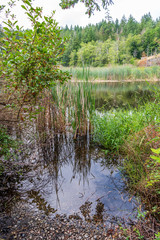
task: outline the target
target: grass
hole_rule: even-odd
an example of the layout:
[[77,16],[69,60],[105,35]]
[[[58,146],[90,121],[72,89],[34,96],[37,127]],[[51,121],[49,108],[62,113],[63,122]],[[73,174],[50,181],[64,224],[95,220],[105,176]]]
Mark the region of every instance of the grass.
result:
[[87,67],[83,68],[77,67],[67,68],[63,68],[63,70],[67,70],[72,74],[72,78],[75,80],[116,80],[120,81],[127,80],[137,80],[137,79],[141,80],[152,79],[152,80],[160,78],[160,68],[159,66],[145,67],[137,67],[129,65],[125,65],[121,66],[97,67],[95,68],[91,67]]
[[[94,110],[94,98],[92,98],[92,85],[87,82],[83,83],[75,83],[71,84],[70,82],[63,85],[57,85],[53,88],[52,89],[52,94],[54,105],[54,123],[57,129],[60,127],[63,131],[67,131],[70,130],[74,132],[74,136],[81,135],[86,135],[90,129],[90,124],[89,120],[91,115]],[[60,122],[60,126],[58,126],[59,124]]]
[[124,143],[121,149],[121,153],[124,155],[125,159],[123,164],[122,171],[125,176],[128,180],[129,187],[135,194],[140,194],[142,202],[144,203],[147,209],[147,215],[152,215],[158,220],[160,220],[160,206],[159,202],[160,196],[160,165],[158,160],[154,160],[160,158],[153,153],[154,149],[158,149],[160,142],[160,133],[159,129],[153,125],[149,125],[138,132],[131,135]]
[[143,106],[139,106],[138,111],[137,109],[127,110],[113,110],[100,114],[98,113],[94,115],[92,119],[94,128],[93,135],[94,133],[94,141],[95,141],[104,147],[109,151],[118,151],[121,147],[127,137],[131,134],[135,132],[137,132],[144,128],[146,126],[154,122],[158,119],[160,118],[160,107],[158,104],[152,103],[148,103]]

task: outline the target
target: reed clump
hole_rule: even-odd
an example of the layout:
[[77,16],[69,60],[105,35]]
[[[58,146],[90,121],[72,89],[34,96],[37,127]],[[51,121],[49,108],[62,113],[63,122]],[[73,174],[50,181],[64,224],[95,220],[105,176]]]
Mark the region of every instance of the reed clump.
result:
[[63,68],[64,71],[68,71],[72,74],[72,78],[75,80],[81,80],[85,81],[92,80],[109,80],[113,81],[116,80],[120,81],[127,80],[151,80],[160,79],[160,70],[159,66],[143,67],[138,67],[130,65],[125,65],[121,66],[117,66],[97,67],[77,67],[67,68]]
[[85,83],[72,83],[68,82],[63,85],[57,85],[53,88],[52,89],[52,94],[54,105],[54,123],[58,130],[58,123],[61,122],[61,129],[63,124],[63,130],[66,131],[70,131],[74,133],[74,135],[75,139],[78,135],[85,135],[89,132],[91,131],[90,118],[91,115],[94,110],[94,99],[92,96],[92,85],[87,82]]

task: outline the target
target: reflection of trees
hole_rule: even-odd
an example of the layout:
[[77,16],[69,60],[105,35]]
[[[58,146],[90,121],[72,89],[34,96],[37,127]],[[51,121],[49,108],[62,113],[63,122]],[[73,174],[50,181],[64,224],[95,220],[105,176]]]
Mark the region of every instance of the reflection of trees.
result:
[[104,205],[98,198],[95,209],[95,215],[94,213],[93,218],[91,213],[92,209],[91,211],[92,202],[88,201],[85,202],[80,208],[81,213],[86,221],[92,222],[90,221],[99,222],[103,222],[104,218],[103,220],[104,211],[105,213],[104,206]]
[[27,192],[29,197],[32,199],[32,203],[36,203],[36,204],[39,209],[39,210],[43,210],[47,216],[50,212],[54,213],[57,211],[49,205],[47,203],[42,196],[41,196],[39,191],[32,190]]
[[118,82],[120,83],[106,83],[108,84],[103,83],[99,84],[93,88],[93,94],[95,97],[95,108],[100,110],[103,106],[103,109],[108,110],[112,109],[113,108],[120,108],[137,107],[138,105],[151,100],[153,96],[153,92],[149,86],[144,83],[141,84],[137,83],[124,83]]

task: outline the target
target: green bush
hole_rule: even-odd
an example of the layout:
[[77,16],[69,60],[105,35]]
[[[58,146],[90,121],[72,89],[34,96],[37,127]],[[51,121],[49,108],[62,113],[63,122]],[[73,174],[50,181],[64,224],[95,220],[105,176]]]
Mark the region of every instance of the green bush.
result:
[[[44,89],[50,89],[57,81],[62,83],[68,79],[69,75],[67,72],[62,72],[58,66],[60,57],[64,49],[63,48],[64,39],[60,36],[61,32],[56,22],[53,18],[54,12],[48,17],[42,15],[42,8],[37,7],[33,7],[30,0],[22,0],[23,5],[21,5],[22,9],[28,17],[29,20],[32,25],[32,29],[23,30],[17,23],[17,21],[13,18],[12,14],[9,14],[8,19],[3,27],[3,36],[0,40],[1,49],[0,54],[0,58],[2,62],[2,69],[0,69],[0,78],[2,78],[6,89],[6,95],[8,92],[8,98],[10,99],[9,106],[17,106],[19,111],[18,116],[24,111],[31,109],[29,104],[34,105],[38,96],[42,93]],[[23,107],[27,104],[27,106]]]

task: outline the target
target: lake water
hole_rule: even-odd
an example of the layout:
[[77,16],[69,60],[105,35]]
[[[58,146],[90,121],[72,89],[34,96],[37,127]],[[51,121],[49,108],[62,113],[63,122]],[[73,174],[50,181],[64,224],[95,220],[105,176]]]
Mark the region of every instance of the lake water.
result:
[[[110,222],[118,219],[125,220],[129,217],[134,220],[139,202],[129,192],[119,169],[121,160],[120,157],[105,155],[102,149],[94,144],[89,133],[84,137],[80,136],[75,140],[72,133],[61,134],[55,132],[54,128],[43,118],[40,123],[30,123],[26,126],[21,125],[19,129],[16,128],[12,129],[14,135],[21,139],[24,143],[23,149],[19,156],[20,161],[28,165],[26,173],[17,185],[18,193],[20,197],[20,201],[24,201],[31,205],[37,211],[41,211],[46,214],[65,214],[70,215],[77,214],[86,219],[98,218],[102,221]],[[106,109],[131,106],[135,106],[138,104],[137,99],[138,95],[141,102],[152,98],[152,93],[150,93],[148,84],[144,83],[114,83],[97,85],[95,89],[94,86],[92,94],[96,97],[96,109]]]

